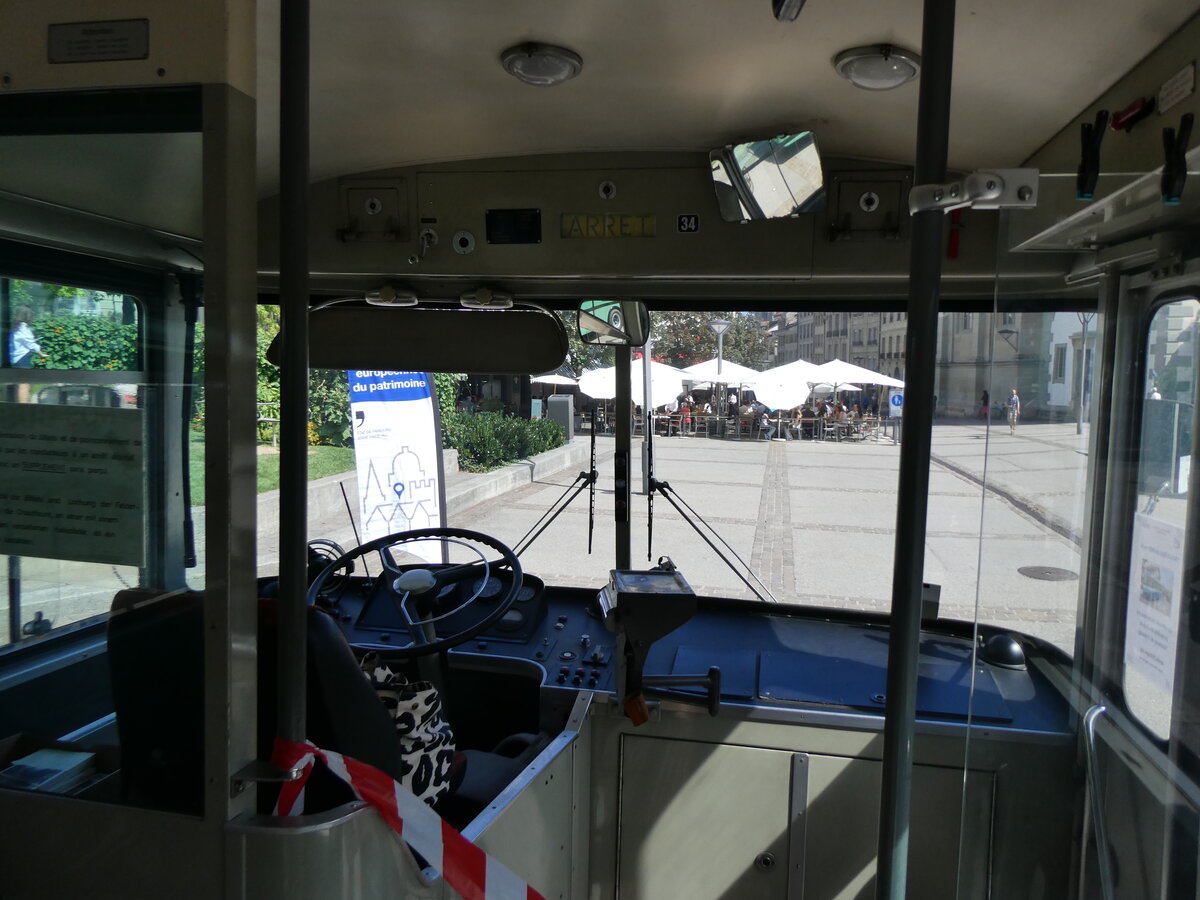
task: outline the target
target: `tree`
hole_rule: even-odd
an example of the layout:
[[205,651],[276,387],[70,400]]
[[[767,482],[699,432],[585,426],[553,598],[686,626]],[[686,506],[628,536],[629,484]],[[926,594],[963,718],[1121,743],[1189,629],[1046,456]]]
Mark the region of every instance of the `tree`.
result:
[[566,362],[577,375],[588,369],[611,366],[615,364],[613,349],[607,346],[584,343],[578,333],[576,313],[574,309],[556,311],[562,322],[568,336],[568,352]]
[[761,370],[767,363],[770,353],[770,338],[754,314],[738,312],[694,312],[656,311],[651,313],[651,334],[654,339],[652,358],[656,361],[681,368],[716,357],[717,351],[717,337],[708,324],[712,319],[726,319],[732,323],[725,335],[723,346],[723,359]]

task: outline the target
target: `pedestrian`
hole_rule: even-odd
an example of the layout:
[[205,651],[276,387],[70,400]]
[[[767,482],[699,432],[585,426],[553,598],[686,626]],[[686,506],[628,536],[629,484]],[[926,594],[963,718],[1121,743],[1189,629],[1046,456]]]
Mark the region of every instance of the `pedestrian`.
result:
[[[44,357],[30,324],[33,318],[33,311],[28,305],[21,305],[14,310],[13,327],[9,335],[8,356],[8,365],[18,368],[32,368],[36,357]],[[16,387],[16,399],[18,403],[27,403],[30,398],[30,384],[20,382]]]
[[1005,404],[1007,412],[1007,418],[1010,429],[1010,434],[1015,435],[1015,430],[1021,411],[1021,402],[1016,388],[1011,388],[1011,393]]
[[9,337],[9,366],[23,368],[32,368],[35,356],[42,356],[40,347],[30,326],[33,316],[32,308],[24,304],[15,310],[13,321],[13,328]]
[[989,393],[985,388],[982,392],[979,417],[985,420],[989,418],[990,410],[989,397]]
[[1161,400],[1162,396],[1157,384],[1153,384],[1150,396],[1150,400]]
[[764,440],[771,440],[774,436],[776,430],[768,409],[760,404],[758,404],[761,410],[758,414],[760,417],[759,426],[760,434],[763,434]]

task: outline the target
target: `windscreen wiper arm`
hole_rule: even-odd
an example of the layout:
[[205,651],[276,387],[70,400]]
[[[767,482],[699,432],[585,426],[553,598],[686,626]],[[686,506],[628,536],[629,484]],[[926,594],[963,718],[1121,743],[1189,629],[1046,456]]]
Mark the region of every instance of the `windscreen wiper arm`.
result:
[[585,487],[590,487],[589,506],[588,553],[591,554],[595,509],[595,485],[597,481],[595,430],[596,420],[594,410],[592,416],[591,465],[590,471],[580,472],[572,483],[514,546],[513,551],[518,558],[574,500]]
[[[752,569],[720,535],[714,528],[710,525],[672,489],[668,483],[650,477],[649,502],[653,504],[653,496],[656,491],[662,494],[665,498],[718,556],[747,586],[762,602],[779,602]],[[756,587],[700,527],[698,523],[703,524],[704,528],[720,542],[760,587]]]

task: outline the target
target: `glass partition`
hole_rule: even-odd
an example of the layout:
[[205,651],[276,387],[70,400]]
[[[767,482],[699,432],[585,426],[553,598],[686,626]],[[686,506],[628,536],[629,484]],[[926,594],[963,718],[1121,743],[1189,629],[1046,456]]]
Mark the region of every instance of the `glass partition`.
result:
[[[1105,433],[1097,428],[1103,406],[1096,385],[1105,332],[1114,325],[1101,315],[1103,283],[1097,279],[1070,289],[1034,256],[1009,251],[1028,222],[1017,213],[999,213],[998,263],[991,311],[947,313],[939,316],[936,417],[933,436],[926,579],[943,584],[940,616],[969,623],[973,640],[970,701],[959,761],[964,773],[963,809],[983,804],[993,810],[992,831],[985,835],[963,828],[959,838],[961,858],[986,858],[993,867],[992,891],[1008,896],[1069,896],[1078,874],[1074,871],[1080,810],[1075,790],[1077,733],[1081,712],[1066,706],[1080,672],[1081,605],[1087,593],[1092,523],[1098,445],[1103,452]],[[1039,797],[1039,816],[1018,821],[1004,811],[1012,791]],[[1025,726],[1015,730],[996,717],[997,702],[1022,713]],[[962,870],[956,896],[976,896],[973,872]],[[1042,176],[1043,197],[1055,197],[1059,178]]]
[[[6,164],[0,175],[0,213],[6,239],[0,243],[0,558],[6,577],[0,605],[0,786],[200,815],[204,808],[203,596],[185,591],[187,583],[203,591],[194,538],[204,521],[203,447],[188,442],[189,422],[204,385],[192,372],[197,297],[192,283],[201,261],[198,92],[177,95],[180,111],[195,103],[196,132],[166,134],[63,134],[68,120],[54,121],[51,134],[0,136]],[[117,92],[96,102],[120,106]],[[87,125],[103,127],[98,113]]]
[[1094,292],[1075,301],[1092,305],[1086,310],[1041,311],[1038,303],[1000,298],[993,313],[943,313],[938,319],[937,410],[932,449],[933,461],[926,580],[942,585],[942,614],[1040,637],[1070,655],[1074,650],[1082,549],[1084,545],[1094,351],[1099,327]]

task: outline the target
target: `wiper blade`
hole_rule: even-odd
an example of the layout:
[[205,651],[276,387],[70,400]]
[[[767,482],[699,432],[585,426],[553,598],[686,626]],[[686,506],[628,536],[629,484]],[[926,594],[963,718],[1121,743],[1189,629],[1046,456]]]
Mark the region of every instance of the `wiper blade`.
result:
[[[654,491],[661,493],[665,498],[729,568],[735,573],[762,602],[780,602],[749,566],[711,525],[710,525],[664,481],[660,481],[651,477],[649,496],[652,504]],[[700,527],[698,523],[703,524],[704,528],[721,543],[760,587],[756,587]]]

